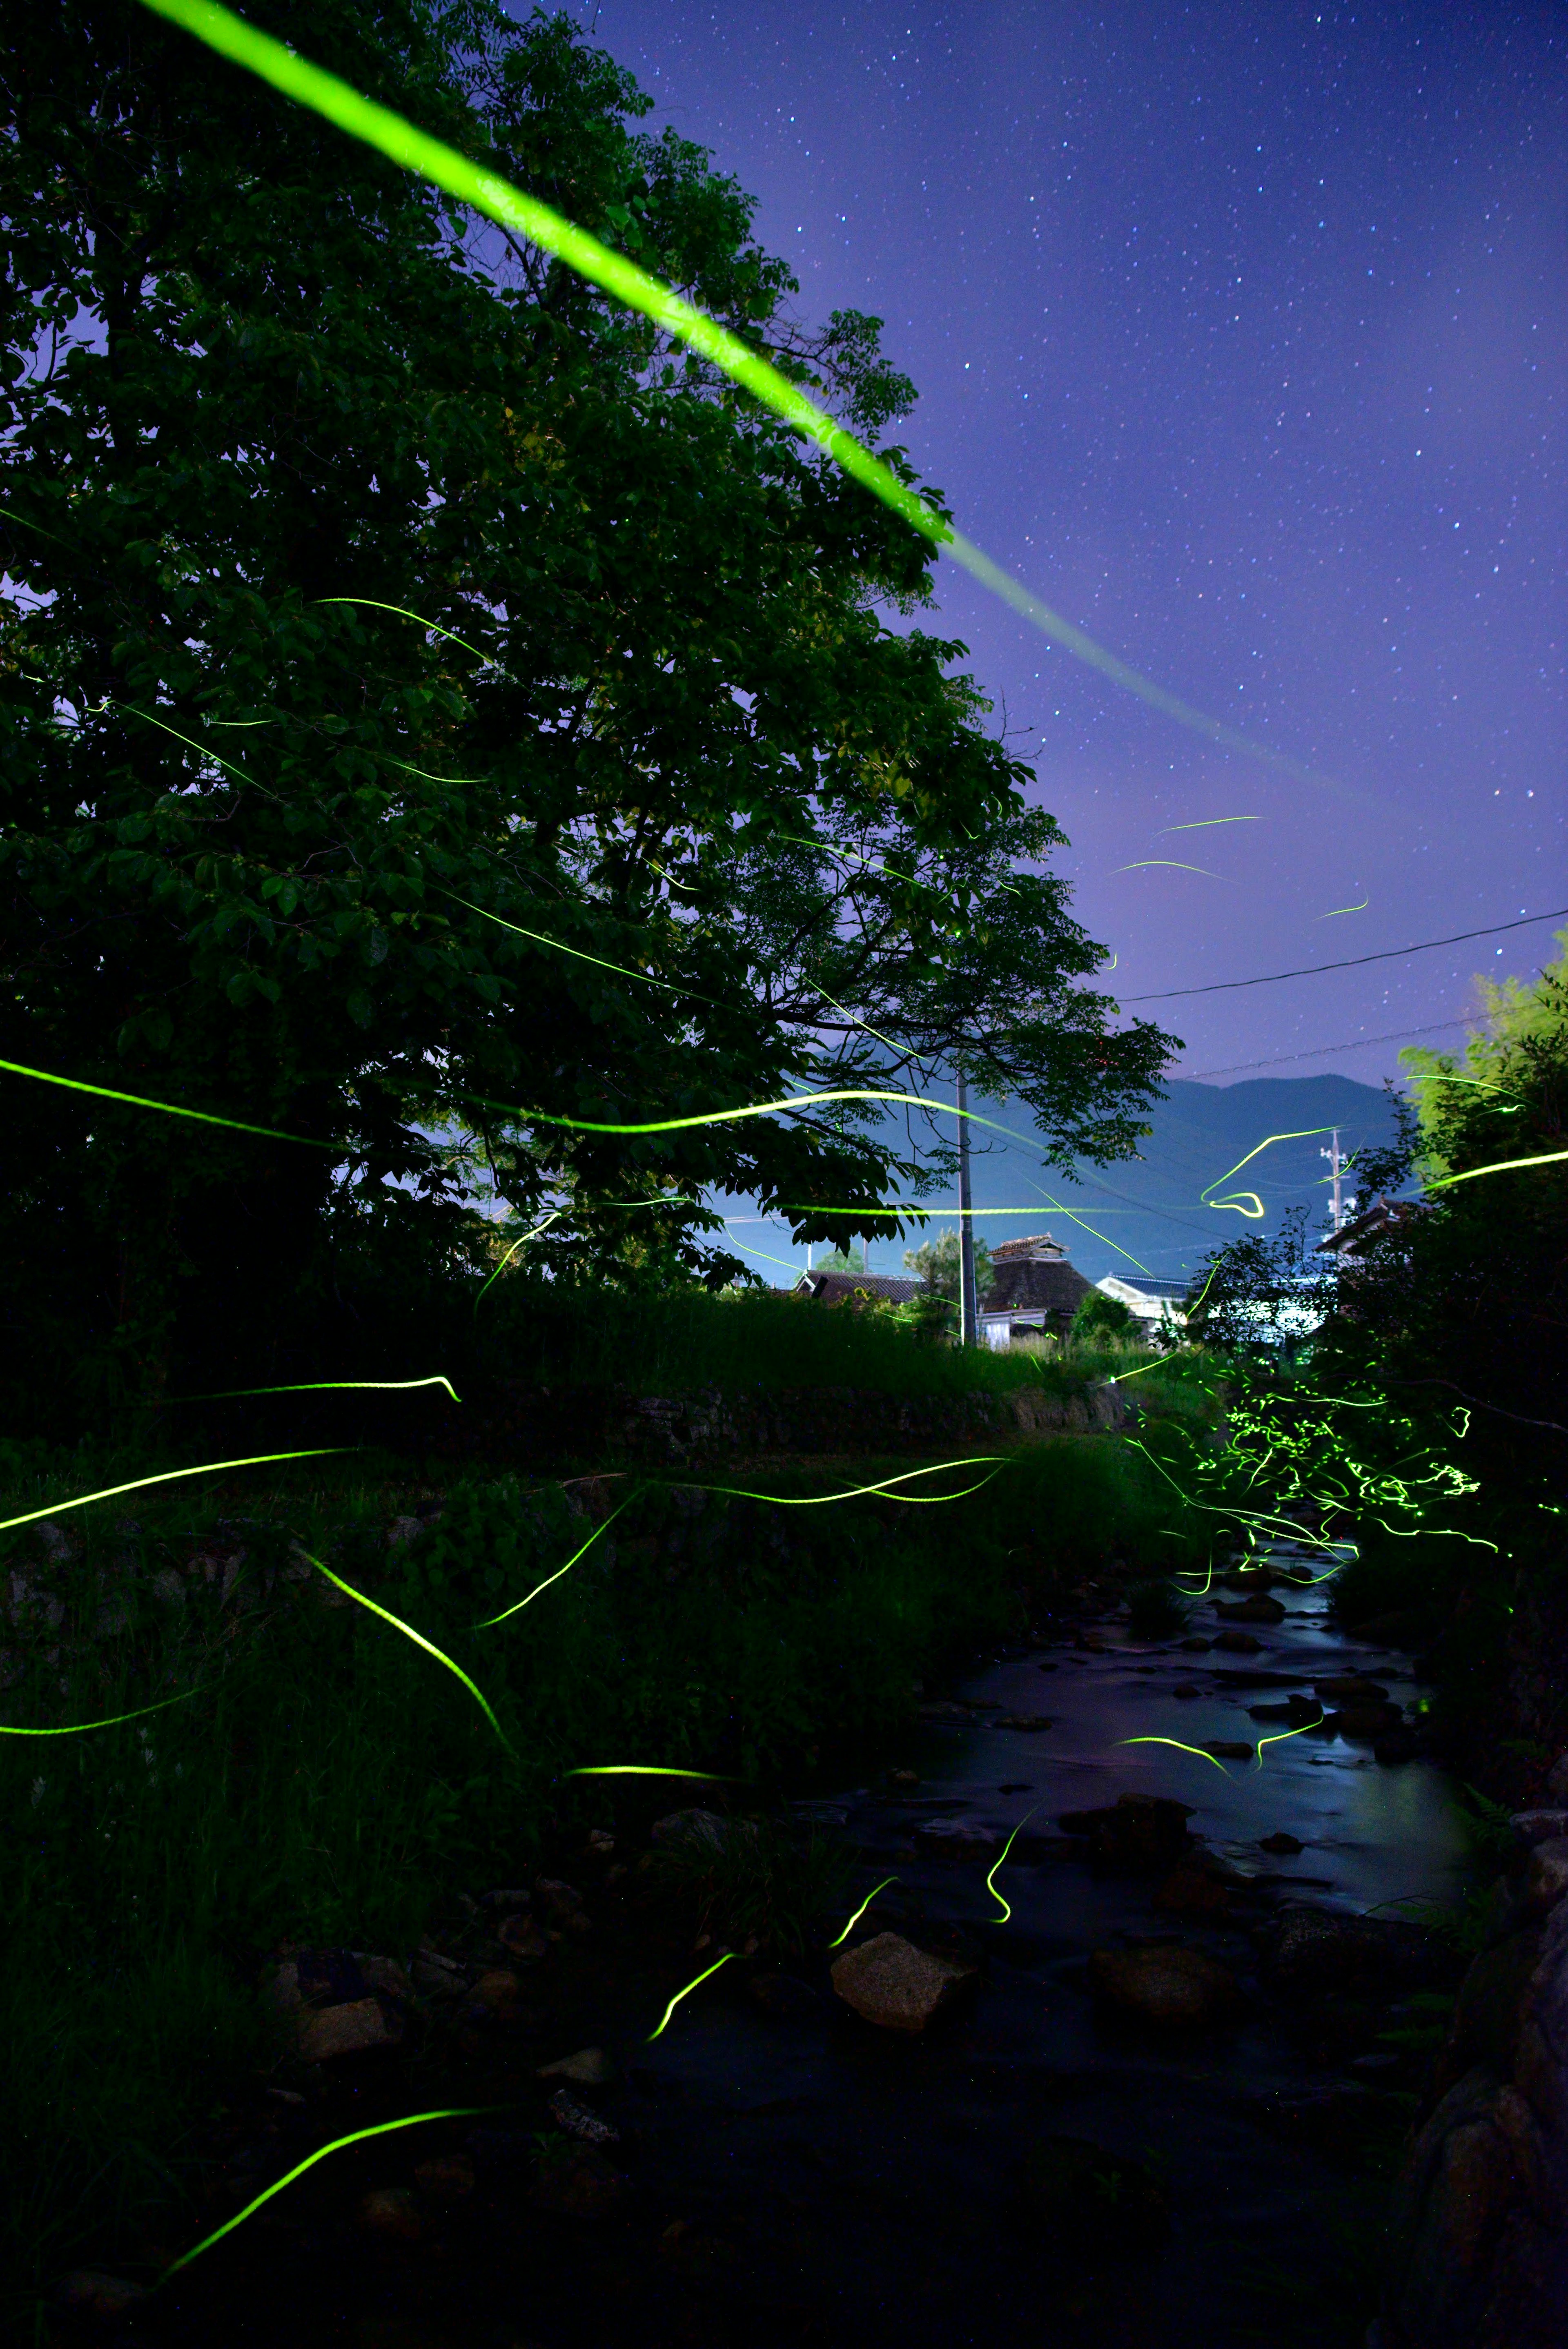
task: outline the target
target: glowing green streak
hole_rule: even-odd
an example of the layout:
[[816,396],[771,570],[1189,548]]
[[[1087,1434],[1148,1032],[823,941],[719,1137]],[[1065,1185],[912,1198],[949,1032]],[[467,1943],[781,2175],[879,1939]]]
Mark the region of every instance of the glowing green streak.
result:
[[619,965],[565,944],[547,935],[536,933],[449,893],[454,902],[461,904],[475,913],[535,942],[615,974],[689,998],[722,1010],[734,1012],[738,1007],[719,1001],[680,983],[667,981],[647,973]]
[[154,726],[194,750],[201,756],[211,760],[244,783],[250,784],[252,779],[242,770],[195,739],[187,736],[163,720],[134,705],[120,705],[129,713]]
[[1172,1747],[1203,1759],[1228,1777],[1229,1774],[1216,1758],[1203,1750],[1167,1737],[1145,1735],[1117,1741],[1121,1745],[1147,1743],[1155,1743]]
[[494,1268],[475,1297],[474,1311],[490,1288],[527,1242],[539,1236],[563,1214],[564,1210],[556,1210],[548,1215],[543,1221],[521,1237],[506,1253]]
[[[841,1493],[810,1496],[780,1496],[707,1485],[694,1488],[733,1497],[742,1497],[776,1506],[820,1506],[857,1497],[887,1496],[907,1504],[931,1506],[960,1498],[982,1488],[1010,1462],[1006,1455],[978,1455],[971,1458],[938,1463]],[[991,1464],[993,1475],[958,1494],[927,1496],[892,1493],[891,1488],[919,1477],[938,1474],[946,1469],[980,1464]]]
[[[314,599],[319,605],[350,605],[379,609],[410,618],[431,632],[457,644],[486,666],[495,665],[491,657],[483,654],[449,630],[407,609],[364,596],[337,595],[333,597]],[[171,16],[177,14],[173,8],[159,10]],[[197,30],[193,25],[187,29]]]
[[494,1618],[470,1627],[475,1630],[495,1627],[517,1613],[568,1571],[608,1528],[629,1505],[634,1495],[628,1495],[595,1530],[566,1563],[541,1583],[524,1598]]
[[1140,1270],[1153,1278],[1146,1266],[1118,1244],[1110,1241],[1107,1236],[1100,1234],[1080,1216],[1051,1199],[1050,1195],[1030,1181],[1030,1187],[1036,1188],[1053,1212],[1062,1214],[1089,1231],[1103,1245],[1111,1247],[1115,1252],[1121,1254]]
[[1263,1752],[1265,1745],[1304,1733],[1307,1730],[1323,1726],[1326,1717],[1320,1706],[1320,1713],[1317,1721],[1303,1724],[1293,1730],[1261,1738],[1257,1741],[1256,1767],[1261,1769],[1263,1765]]
[[124,1092],[0,1060],[0,1070],[88,1094],[269,1138],[281,1139],[335,1151],[342,1149],[340,1144],[274,1130]]
[[401,1619],[354,1588],[308,1552],[302,1554],[338,1588],[401,1632],[423,1651],[440,1662],[460,1681],[480,1705],[502,1744],[510,1754],[516,1754],[487,1700],[467,1673],[442,1651]]
[[31,1728],[0,1723],[0,1733],[38,1737],[77,1733],[140,1718],[146,1714],[186,1700],[201,1692],[198,1689],[191,1689],[173,1696],[121,1715],[108,1717],[102,1720],[55,1728]]
[[659,2023],[648,2038],[648,2044],[663,2033],[672,2016],[676,2006],[734,1955],[734,1951],[726,1951],[721,1957],[671,1998]]
[[201,2242],[170,2262],[164,2271],[165,2278],[177,2272],[222,2239],[291,2183],[327,2156],[352,2144],[428,2121],[475,2116],[508,2107],[495,2106],[481,2107],[448,2108],[411,2116],[363,2128],[329,2143],[306,2158]]
[[899,1880],[896,1876],[891,1876],[875,1885],[851,1917],[840,1934],[828,1946],[830,1950],[841,1946],[880,1891]]
[[1163,1367],[1165,1358],[1161,1356],[1154,1361],[1140,1366],[1136,1370],[1128,1372],[1110,1374],[1107,1383],[1119,1385],[1156,1368]]
[[1012,1912],[1011,1908],[994,1882],[995,1875],[1006,1860],[1013,1842],[1021,1829],[1041,1806],[1037,1805],[1017,1824],[1008,1837],[1001,1852],[985,1879],[986,1888],[998,1901],[1001,1914],[995,1921],[1004,1923],[1009,1920]]
[[562,1775],[663,1775],[724,1784],[751,1784],[749,1779],[705,1771],[649,1765],[583,1765],[565,1772]]
[[1369,904],[1369,897],[1356,905],[1349,905],[1342,908],[1331,909],[1315,919],[1333,918],[1342,915],[1353,914],[1367,909]]
[[1480,1537],[1472,1537],[1456,1528],[1420,1527],[1413,1529],[1400,1529],[1390,1526],[1382,1518],[1375,1517],[1373,1521],[1392,1537],[1402,1538],[1415,1538],[1445,1537],[1459,1538],[1472,1546],[1486,1547],[1495,1552],[1499,1550],[1499,1544]]
[[0,1532],[52,1516],[68,1510],[86,1506],[98,1501],[169,1482],[257,1464],[267,1464],[307,1457],[334,1456],[359,1448],[352,1446],[322,1447],[205,1464],[177,1471],[164,1472],[52,1504],[0,1523]]
[[145,0],[150,8],[407,170],[549,253],[711,362],[825,452],[844,471],[1034,626],[1118,685],[1217,743],[1263,760],[1283,771],[1343,792],[1344,787],[1187,705],[1133,669],[1013,579],[832,418],[745,343],[665,285],[550,208],[315,66],[211,0]]
[[204,1394],[170,1397],[170,1402],[191,1402],[208,1400],[242,1399],[247,1397],[296,1392],[351,1390],[410,1391],[434,1386],[443,1387],[456,1404],[461,1402],[448,1379],[438,1373],[429,1377],[398,1381],[354,1380],[294,1382],[247,1390],[220,1391]]
[[1206,828],[1241,822],[1263,821],[1258,815],[1241,815],[1216,819],[1201,820],[1175,824],[1161,828],[1162,833],[1179,832],[1190,829]]
[[1140,869],[1150,869],[1156,867],[1184,870],[1207,877],[1222,880],[1225,877],[1212,874],[1204,868],[1200,868],[1174,860],[1140,860],[1114,870],[1118,873]]
[[593,1133],[634,1135],[690,1130],[845,1102],[876,1102],[907,1105],[961,1117],[1030,1146],[1027,1140],[984,1116],[948,1102],[899,1092],[864,1089],[842,1089],[799,1094],[758,1104],[688,1117],[628,1123],[583,1121],[508,1104],[488,1103],[528,1122]]
[[1529,1168],[1568,1160],[1568,1149],[1484,1165],[1458,1174],[1428,1181],[1424,1187],[1434,1190],[1500,1172]]
[[1212,1199],[1210,1194],[1273,1144],[1288,1139],[1307,1138],[1331,1130],[1326,1127],[1270,1135],[1224,1174],[1208,1185],[1199,1194],[1200,1205],[1207,1205],[1218,1211],[1232,1209],[1253,1220],[1261,1220],[1266,1212],[1258,1194],[1248,1191],[1239,1195],[1240,1199],[1251,1199],[1256,1204],[1252,1210],[1239,1204],[1237,1199]]

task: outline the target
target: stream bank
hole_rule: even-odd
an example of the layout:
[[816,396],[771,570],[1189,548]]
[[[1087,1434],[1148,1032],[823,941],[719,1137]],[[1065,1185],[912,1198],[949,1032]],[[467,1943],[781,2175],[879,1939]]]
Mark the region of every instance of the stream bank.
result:
[[[576,2344],[947,2344],[1037,2337],[1131,2349],[1360,2341],[1376,2296],[1378,2230],[1392,2174],[1463,1961],[1452,1945],[1379,1904],[1452,1900],[1465,1881],[1467,1850],[1436,1763],[1374,1759],[1370,1708],[1416,1699],[1408,1660],[1336,1632],[1317,1591],[1284,1587],[1280,1619],[1242,1629],[1206,1607],[1202,1630],[1150,1643],[1088,1613],[927,1694],[921,1718],[867,1785],[820,1792],[790,1811],[850,1871],[835,1925],[783,1962],[735,1953],[650,2035],[669,1998],[723,1951],[660,1887],[646,1802],[605,1803],[603,1826],[550,1852],[542,1877],[490,1895],[388,1973],[347,1952],[274,1952],[318,2033],[364,2029],[362,2044],[273,2072],[209,2145],[211,2225],[320,2144],[412,2111],[497,2105],[335,2153],[122,2321],[148,2342],[412,2349],[578,2349]],[[877,2027],[839,1995],[832,1968],[894,1936],[956,1992],[922,2033]],[[1320,1682],[1341,1723],[1254,1749],[1291,1725],[1252,1708],[1284,1709]],[[1130,1737],[1253,1749],[1222,1763]],[[824,1944],[874,1890],[839,1951]],[[736,1822],[694,1833],[745,1841]],[[85,2310],[61,2334],[99,2328]]]

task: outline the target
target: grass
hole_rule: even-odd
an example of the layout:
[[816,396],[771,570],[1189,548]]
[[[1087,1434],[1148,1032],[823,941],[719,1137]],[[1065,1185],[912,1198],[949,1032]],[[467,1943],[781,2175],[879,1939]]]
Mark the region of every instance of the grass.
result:
[[[908,1719],[912,1682],[1023,1623],[1042,1593],[1115,1554],[1171,1563],[1163,1492],[1140,1455],[1105,1439],[1064,1439],[1021,1451],[984,1491],[947,1507],[908,1509],[866,1500],[795,1510],[661,1485],[645,1490],[571,1572],[497,1630],[470,1628],[531,1589],[577,1548],[593,1520],[563,1489],[483,1476],[453,1484],[438,1523],[394,1551],[387,1523],[434,1496],[397,1461],[321,1462],[159,1490],[59,1518],[71,1554],[32,1527],[5,1537],[0,1564],[19,1596],[3,1668],[6,1723],[42,1727],[102,1717],[187,1689],[199,1693],[148,1719],[70,1738],[0,1738],[0,1897],[8,1925],[0,1990],[9,2054],[7,2127],[0,2143],[3,2240],[11,2313],[76,2261],[146,2261],[149,2230],[178,2243],[194,2226],[191,2133],[222,2082],[273,2062],[256,1987],[261,1961],[284,1936],[404,1954],[458,1893],[508,1879],[552,1824],[591,1823],[618,1802],[677,1800],[561,1776],[575,1764],[636,1761],[735,1773],[750,1808],[809,1773],[821,1751],[872,1747]],[[323,1583],[302,1549],[420,1630],[480,1684],[515,1751],[509,1754],[462,1684],[400,1633]],[[733,1887],[785,1940],[810,1884]],[[15,1479],[0,1516],[58,1498],[59,1463]]]

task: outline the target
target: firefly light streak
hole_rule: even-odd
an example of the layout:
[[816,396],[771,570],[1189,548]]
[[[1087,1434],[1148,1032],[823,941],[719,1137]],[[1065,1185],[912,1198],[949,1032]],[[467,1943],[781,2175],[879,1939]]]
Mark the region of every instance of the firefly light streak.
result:
[[1320,1706],[1319,1717],[1315,1722],[1305,1723],[1286,1732],[1275,1733],[1258,1739],[1255,1767],[1262,1769],[1264,1748],[1268,1745],[1323,1726],[1327,1717]]
[[189,1402],[244,1398],[302,1392],[352,1390],[408,1392],[434,1386],[444,1388],[454,1403],[460,1403],[460,1399],[446,1376],[435,1374],[428,1377],[400,1381],[353,1380],[304,1381],[242,1390],[220,1391],[210,1393],[169,1398],[170,1402]]
[[36,1737],[79,1733],[139,1719],[147,1714],[187,1700],[201,1692],[199,1689],[191,1689],[119,1715],[108,1717],[98,1721],[47,1728],[26,1727],[0,1723],[0,1734]]
[[719,1784],[751,1784],[750,1780],[702,1770],[651,1765],[623,1764],[619,1765],[583,1765],[566,1771],[562,1775],[618,1775],[666,1776],[698,1780]]
[[[1250,1220],[1262,1220],[1266,1211],[1258,1194],[1245,1190],[1230,1198],[1213,1198],[1210,1195],[1274,1143],[1292,1139],[1307,1138],[1332,1130],[1325,1127],[1269,1135],[1223,1174],[1206,1186],[1200,1195],[1199,1204],[1221,1211],[1235,1211]],[[1242,1204],[1246,1199],[1254,1203],[1251,1208]]]
[[1160,868],[1183,870],[1218,880],[1226,877],[1213,874],[1205,868],[1201,868],[1175,860],[1140,860],[1114,870],[1119,873],[1134,870]]
[[357,1446],[322,1447],[203,1464],[175,1471],[167,1471],[48,1505],[45,1506],[0,1522],[0,1533],[108,1498],[160,1484],[258,1464],[269,1464],[309,1457],[339,1456]]
[[1568,1149],[1499,1162],[1427,1181],[1425,1187],[1429,1190],[1436,1190],[1501,1172],[1521,1170],[1568,1161]]
[[874,1886],[850,1918],[841,1932],[828,1946],[830,1950],[840,1947],[873,1901],[879,1892],[900,1879],[895,1876],[891,1876]]
[[432,633],[449,639],[480,661],[483,666],[498,666],[491,656],[485,655],[447,628],[407,609],[365,596],[354,595],[336,595],[330,597],[315,599],[317,605],[360,605],[387,611],[413,620]]
[[648,2036],[648,2044],[658,2038],[666,2027],[677,2004],[717,1971],[734,1955],[734,1951],[726,1951],[711,1965],[671,1998],[657,2026]]
[[1253,822],[1263,820],[1261,816],[1253,814],[1243,814],[1213,819],[1199,820],[1161,827],[1161,837],[1167,833],[1192,829],[1209,828],[1230,823]]
[[144,0],[148,6],[292,98],[533,245],[540,247],[721,369],[1032,625],[1119,686],[1209,740],[1344,795],[1346,788],[1190,706],[1144,677],[1051,608],[954,529],[942,513],[749,346],[648,273],[542,203],[302,57],[212,0]]
[[564,1214],[565,1210],[553,1210],[543,1220],[520,1237],[506,1252],[481,1287],[475,1298],[473,1309],[477,1312],[479,1305],[490,1287],[500,1276],[523,1247],[533,1238],[539,1237]]
[[985,1879],[986,1889],[998,1902],[1000,1914],[994,1921],[1003,1923],[1008,1921],[1013,1912],[1010,1906],[995,1883],[995,1876],[1006,1860],[1014,1842],[1023,1827],[1041,1806],[1036,1805],[1016,1826],[1009,1836]]
[[507,1620],[528,1605],[578,1562],[630,1504],[635,1494],[628,1495],[588,1537],[562,1567],[548,1577],[524,1598],[494,1618],[471,1627],[475,1630],[492,1628]]
[[469,1692],[485,1714],[503,1746],[517,1758],[487,1699],[465,1671],[440,1650],[404,1620],[353,1588],[310,1553],[302,1552],[309,1563],[316,1567],[337,1588],[400,1631],[416,1645],[445,1666]]
[[1357,905],[1331,910],[1315,918],[1319,920],[1336,917],[1340,916],[1355,914],[1367,909],[1369,905],[1369,896]]
[[499,2105],[481,2107],[446,2108],[410,2116],[368,2127],[335,2140],[306,2158],[199,2243],[170,2263],[160,2281],[168,2279],[221,2240],[294,2180],[328,2156],[350,2145],[426,2122],[473,2116],[509,2108]]
[[1202,1759],[1229,1777],[1230,1774],[1217,1759],[1202,1748],[1187,1744],[1171,1738],[1161,1736],[1143,1735],[1117,1741],[1119,1744],[1158,1744],[1172,1747]]
[[[967,1496],[982,1488],[1010,1464],[1010,1455],[979,1455],[969,1458],[937,1463],[841,1493],[804,1496],[782,1496],[715,1485],[686,1487],[783,1506],[821,1506],[859,1497],[882,1497],[913,1506],[933,1506]],[[972,1465],[990,1465],[992,1475],[954,1495],[922,1495],[895,1492],[892,1488],[917,1478]]]
[[129,1093],[1,1060],[0,1070],[83,1093],[268,1138],[283,1140],[337,1152],[342,1145],[313,1137],[291,1133]]

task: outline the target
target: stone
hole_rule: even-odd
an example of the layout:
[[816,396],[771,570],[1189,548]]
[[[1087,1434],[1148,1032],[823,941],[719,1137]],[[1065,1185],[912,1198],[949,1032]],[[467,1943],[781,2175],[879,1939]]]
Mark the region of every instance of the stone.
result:
[[1192,1636],[1182,1639],[1179,1644],[1182,1651],[1205,1653],[1210,1651],[1214,1643],[1208,1639],[1201,1636]]
[[1228,1740],[1215,1740],[1204,1743],[1200,1749],[1218,1760],[1233,1760],[1247,1761],[1254,1758],[1254,1747],[1247,1742]]
[[548,1954],[550,1944],[546,1932],[533,1918],[525,1914],[506,1918],[499,1928],[497,1937],[503,1947],[513,1956],[527,1961],[537,1961]]
[[96,2271],[76,2269],[61,2279],[55,2294],[60,2307],[70,2313],[87,2315],[107,2322],[115,2322],[128,2315],[148,2297],[147,2289],[132,2282]]
[[523,1912],[531,1908],[532,1897],[531,1891],[525,1888],[491,1890],[480,1897],[480,1907],[492,1912],[504,1915]]
[[1215,1611],[1229,1623],[1264,1623],[1274,1625],[1284,1621],[1286,1610],[1283,1603],[1262,1591],[1237,1602],[1214,1601]]
[[1094,1856],[1124,1866],[1150,1867],[1171,1863],[1182,1854],[1191,1841],[1185,1823],[1193,1814],[1193,1807],[1168,1798],[1129,1794],[1121,1795],[1114,1806],[1061,1815],[1057,1823],[1064,1836],[1088,1837]]
[[1361,1674],[1349,1674],[1314,1681],[1314,1692],[1327,1704],[1364,1706],[1387,1702],[1388,1690]]
[[1267,1928],[1262,1942],[1264,1971],[1276,1988],[1311,1993],[1329,1992],[1391,1998],[1413,1990],[1449,1986],[1463,1965],[1445,1942],[1421,1927],[1401,1920],[1343,1913],[1305,1906],[1289,1908]]
[[1153,1907],[1162,1913],[1196,1916],[1225,1914],[1229,1904],[1229,1892],[1224,1880],[1191,1861],[1183,1861],[1161,1883],[1153,1896]]
[[1568,1749],[1564,1749],[1552,1764],[1544,1779],[1544,1791],[1553,1804],[1568,1804]]
[[1004,1839],[1003,1832],[982,1823],[954,1818],[927,1820],[916,1828],[916,1842],[923,1849],[935,1857],[959,1860],[975,1857],[984,1857],[999,1848]]
[[614,2124],[583,2106],[564,2089],[560,2089],[550,2099],[550,2109],[558,2126],[570,2136],[585,2144],[598,2146],[619,2142],[620,2133]]
[[482,1973],[473,1986],[471,1995],[473,2002],[486,2013],[501,2021],[515,2020],[518,2012],[521,1985],[519,1976],[508,1970],[493,1969]]
[[542,2079],[560,2079],[587,2086],[603,2086],[612,2083],[616,2075],[614,2064],[605,2051],[599,2047],[588,2047],[538,2068],[536,2076]]
[[1281,1830],[1259,1840],[1259,1848],[1274,1856],[1295,1856],[1300,1854],[1305,1847],[1302,1840],[1286,1831]]
[[418,2240],[423,2230],[423,2221],[412,2192],[407,2189],[390,2187],[373,2189],[363,2195],[356,2205],[356,2220],[363,2231],[383,2239],[410,2241]]
[[1093,1989],[1114,2006],[1145,2022],[1164,2028],[1181,2029],[1204,2026],[1226,2019],[1241,2003],[1240,1985],[1228,1969],[1197,1951],[1179,1946],[1158,1946],[1123,1951],[1094,1951],[1088,1963]]
[[774,2019],[786,2022],[809,2021],[821,2016],[822,2002],[817,1992],[807,1984],[784,1972],[771,1971],[753,1975],[748,1985],[749,1996],[761,2011]]
[[555,1921],[564,1923],[581,1912],[583,1908],[583,1896],[576,1889],[562,1881],[541,1878],[534,1888],[535,1895],[549,1916]]
[[395,1549],[405,1546],[417,1538],[424,1531],[424,1523],[418,1516],[400,1516],[392,1520],[387,1532],[387,1547]]
[[1389,1734],[1404,1727],[1401,1708],[1393,1704],[1367,1703],[1346,1706],[1329,1715],[1326,1726],[1347,1740],[1369,1741]]
[[476,2178],[473,2162],[467,2154],[452,2153],[431,2158],[418,2164],[413,2173],[417,2189],[428,2199],[440,2204],[456,2203],[474,2190]]
[[1212,1643],[1213,1648],[1233,1653],[1253,1654],[1261,1651],[1264,1644],[1252,1634],[1241,1630],[1228,1629],[1218,1634]]
[[295,2051],[301,2060],[309,2063],[322,2062],[399,2042],[404,2033],[400,2021],[387,2013],[380,1999],[373,1996],[316,2009],[302,2009],[295,2024]]
[[[754,1836],[755,1830],[748,1822],[735,1822],[699,1806],[668,1815],[655,1824],[651,1831],[651,1840],[657,1846],[706,1847],[715,1851],[721,1849],[738,1827]],[[965,1721],[969,1716],[957,1708]]]
[[1568,1837],[1559,1837],[1545,1839],[1535,1846],[1532,1856],[1527,1884],[1528,1898],[1537,1908],[1545,1908],[1555,1903],[1568,1889]]
[[880,2028],[911,2033],[920,2033],[971,1983],[976,1973],[973,1966],[936,1958],[889,1930],[839,1957],[830,1971],[835,1993],[865,2020]]
[[1141,2163],[1081,2138],[1052,2134],[1037,2140],[1024,2155],[1017,2196],[1034,2225],[1043,2226],[1053,2246],[1068,2251],[1144,2251],[1156,2248],[1168,2231],[1169,2215],[1166,2196],[1150,2171]]
[[536,2207],[581,2218],[605,2218],[622,2207],[628,2197],[628,2182],[593,2147],[573,2144],[566,2160],[544,2159],[537,2165],[530,2199]]
[[1532,1846],[1568,1835],[1568,1810],[1555,1809],[1537,1809],[1512,1815],[1511,1825],[1525,1842]]
[[1201,1687],[1193,1683],[1181,1683],[1173,1687],[1171,1693],[1175,1699],[1185,1701],[1197,1700],[1202,1693]]

